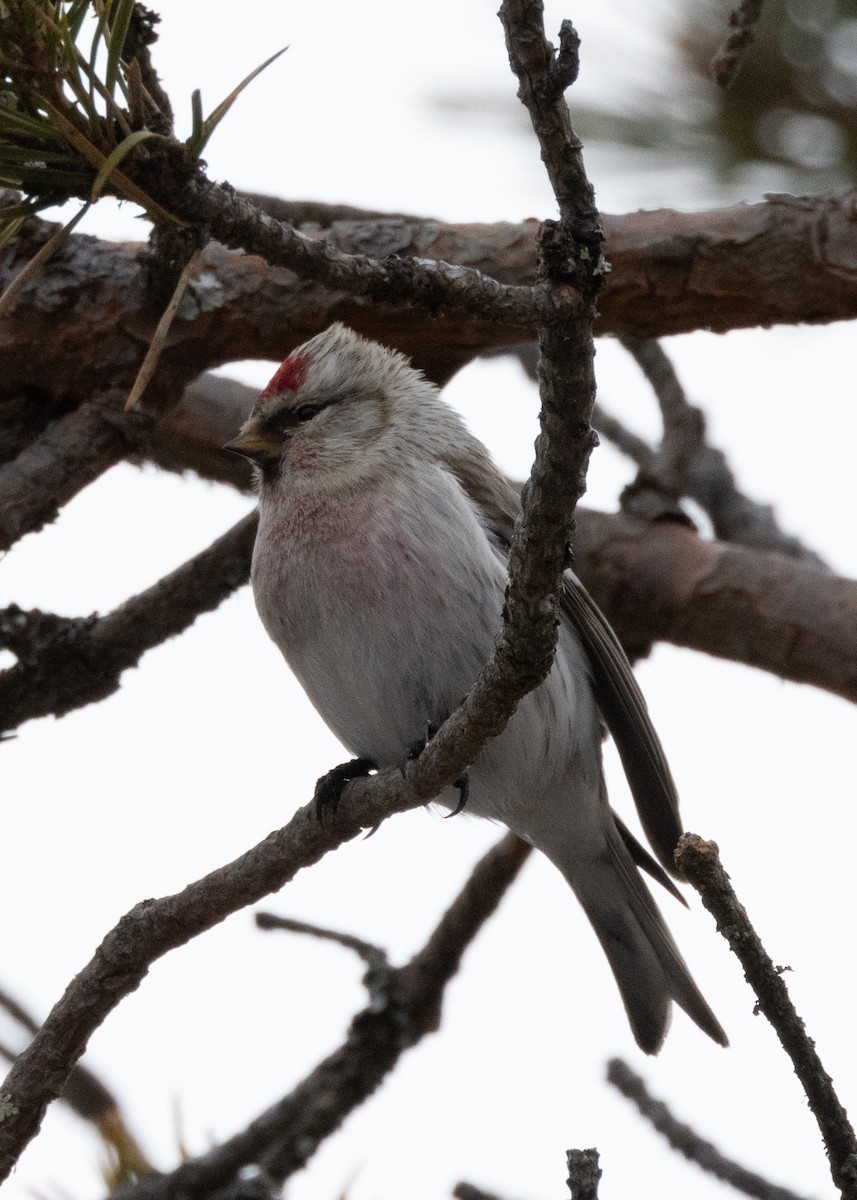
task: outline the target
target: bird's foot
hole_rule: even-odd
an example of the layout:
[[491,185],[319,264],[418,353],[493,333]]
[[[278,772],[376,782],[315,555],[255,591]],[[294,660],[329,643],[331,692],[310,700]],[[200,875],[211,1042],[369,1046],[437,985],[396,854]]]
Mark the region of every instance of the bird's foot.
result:
[[440,727],[429,721],[426,726],[426,733],[424,738],[415,740],[407,746],[402,763],[402,770],[408,762],[417,760],[428,743],[435,735]]
[[[426,728],[426,735],[424,739],[415,741],[408,746],[405,757],[405,762],[417,760],[425,747],[438,731],[439,726],[429,722]],[[461,778],[455,781],[453,785],[460,792],[460,798],[455,808],[446,814],[446,819],[462,812],[466,805],[469,795],[469,779],[467,771]]]
[[335,814],[345,785],[355,779],[368,776],[372,771],[377,770],[377,764],[372,760],[365,758],[357,758],[333,768],[318,781],[314,793],[314,800],[317,818],[320,824],[324,825],[324,815],[327,810]]

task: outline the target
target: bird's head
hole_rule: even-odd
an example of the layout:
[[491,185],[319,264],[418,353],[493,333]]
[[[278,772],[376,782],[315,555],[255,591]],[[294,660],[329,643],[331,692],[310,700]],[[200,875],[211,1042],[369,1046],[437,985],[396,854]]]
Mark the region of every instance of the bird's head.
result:
[[321,485],[326,477],[340,485],[376,470],[395,455],[396,433],[408,424],[408,412],[420,422],[421,401],[433,402],[435,390],[400,354],[365,339],[338,322],[299,347],[284,361],[261,394],[238,437],[224,447],[251,460],[259,468],[264,486],[286,476],[295,483],[312,478],[313,487]]

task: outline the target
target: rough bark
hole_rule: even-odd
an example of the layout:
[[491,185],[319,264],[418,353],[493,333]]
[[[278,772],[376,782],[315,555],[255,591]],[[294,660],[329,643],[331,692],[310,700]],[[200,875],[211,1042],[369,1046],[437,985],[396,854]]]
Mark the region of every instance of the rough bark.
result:
[[[857,216],[854,193],[832,198],[774,197],[763,203],[701,213],[666,210],[605,217],[605,255],[613,267],[599,299],[598,333],[625,333],[651,337],[703,328],[717,331],[777,323],[828,322],[857,316]],[[297,344],[337,318],[406,352],[440,382],[484,349],[534,340],[535,326],[471,316],[438,317],[404,304],[377,304],[296,276],[290,271],[210,243],[188,299],[172,329],[163,360],[166,370],[173,355],[193,374],[243,357],[281,359]],[[61,251],[26,288],[0,330],[0,402],[29,388],[72,401],[104,389],[138,363],[160,314],[146,305],[144,277],[145,247],[100,242],[84,235],[72,235]],[[392,218],[333,222],[328,230],[306,227],[339,251],[377,256],[436,258],[475,268],[505,284],[530,284],[535,277],[537,224],[456,225]],[[46,238],[52,226],[33,218],[15,242],[0,252],[0,287],[4,286]]]

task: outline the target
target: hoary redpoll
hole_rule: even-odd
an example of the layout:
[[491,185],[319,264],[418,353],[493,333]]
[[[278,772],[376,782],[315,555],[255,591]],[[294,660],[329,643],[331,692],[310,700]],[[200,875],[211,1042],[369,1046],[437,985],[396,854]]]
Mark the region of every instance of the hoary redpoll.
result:
[[[491,655],[502,618],[508,547],[520,501],[517,493],[436,389],[400,355],[335,324],[293,352],[274,375],[231,448],[258,464],[260,522],[251,571],[256,603],[265,627],[329,727],[352,753],[382,766],[399,765],[432,726],[439,726],[464,696]],[[468,812],[499,821],[545,854],[565,876],[596,931],[618,983],[635,1038],[651,1054],[662,1046],[673,1000],[716,1042],[726,1044],[725,1034],[693,981],[637,868],[641,866],[677,895],[666,874],[609,808],[601,762],[601,717],[616,741],[647,836],[664,868],[675,873],[672,854],[681,832],[674,783],[629,664],[612,631],[574,574],[566,573],[556,661],[546,681],[523,699],[502,735],[486,744],[469,771]],[[450,787],[438,803],[455,808],[459,795]]]

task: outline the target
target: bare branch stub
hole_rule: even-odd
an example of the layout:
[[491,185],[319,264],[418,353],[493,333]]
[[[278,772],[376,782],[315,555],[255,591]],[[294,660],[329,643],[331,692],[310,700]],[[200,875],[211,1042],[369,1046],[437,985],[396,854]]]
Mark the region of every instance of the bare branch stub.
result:
[[643,1079],[622,1060],[617,1058],[609,1060],[607,1067],[607,1079],[619,1092],[633,1103],[639,1111],[666,1140],[672,1148],[717,1178],[756,1200],[804,1200],[800,1196],[788,1189],[778,1186],[721,1154],[713,1144],[700,1137],[691,1127],[678,1120],[664,1103],[655,1099],[649,1091]]
[[599,1183],[602,1173],[599,1164],[599,1155],[596,1149],[590,1148],[583,1150],[574,1149],[567,1151],[568,1181],[571,1200],[597,1200]]
[[857,1138],[803,1022],[794,1008],[781,973],[777,971],[738,898],[720,861],[717,846],[695,835],[685,833],[676,850],[676,861],[683,874],[699,893],[704,905],[715,918],[718,930],[726,939],[741,963],[747,980],[757,997],[758,1007],[772,1025],[795,1070],[822,1135],[834,1183],[845,1200],[857,1200]]

